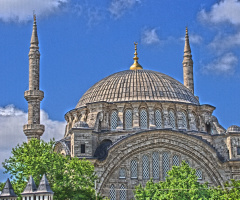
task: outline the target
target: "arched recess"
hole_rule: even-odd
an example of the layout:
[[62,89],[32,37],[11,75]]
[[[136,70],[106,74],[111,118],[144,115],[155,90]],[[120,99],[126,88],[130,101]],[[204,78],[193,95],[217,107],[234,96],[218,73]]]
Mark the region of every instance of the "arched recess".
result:
[[124,161],[139,153],[143,153],[148,150],[161,147],[175,151],[185,155],[199,164],[203,170],[204,170],[215,186],[222,185],[224,181],[222,176],[217,169],[223,168],[222,163],[217,156],[217,154],[213,147],[207,144],[203,141],[191,135],[186,135],[180,132],[168,130],[149,130],[147,131],[139,132],[130,137],[115,144],[109,149],[108,157],[102,162],[98,161],[94,164],[98,168],[102,168],[107,169],[101,174],[99,174],[100,181],[98,190],[101,191],[101,188],[108,183],[111,176],[119,167]]

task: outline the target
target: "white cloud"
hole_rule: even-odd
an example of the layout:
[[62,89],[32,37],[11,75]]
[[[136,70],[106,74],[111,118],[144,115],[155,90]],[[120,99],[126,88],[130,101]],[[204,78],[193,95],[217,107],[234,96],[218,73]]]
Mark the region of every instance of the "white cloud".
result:
[[69,0],[0,0],[0,19],[6,22],[12,21],[17,22],[25,22],[32,19],[33,11],[39,16],[46,16],[50,14],[55,12],[65,4],[69,2]]
[[218,74],[230,75],[234,74],[236,66],[238,62],[238,58],[232,53],[230,52],[225,54],[217,59],[216,59],[211,63],[207,65],[202,68],[202,72],[206,74],[213,74],[211,73]]
[[[16,108],[12,105],[9,105],[5,107],[0,107],[0,138],[1,136],[0,143],[0,168],[2,168],[2,164],[1,164],[5,159],[9,157],[11,153],[11,149],[17,145],[27,141],[27,139],[23,132],[23,125],[28,123],[27,122],[27,113],[23,112],[23,111]],[[45,125],[45,131],[41,139],[48,141],[53,137],[57,140],[62,138],[64,134],[65,126],[65,122],[55,121],[51,120],[48,115],[45,111],[41,110],[41,124]]]
[[204,9],[200,11],[199,15],[199,19],[205,22],[210,22],[215,24],[224,22],[228,22],[234,25],[240,25],[240,19],[239,15],[240,11],[240,2],[237,0],[223,0],[213,5],[210,11],[208,12]]
[[156,29],[157,28],[152,28],[154,29],[147,29],[143,30],[141,38],[141,42],[144,44],[150,45],[153,44],[159,44],[160,42],[160,40],[157,34]]
[[232,48],[240,45],[240,32],[237,33],[232,35],[228,35],[218,34],[214,39],[209,45],[209,47],[210,47],[216,51],[221,53],[222,52],[227,51]]
[[[203,39],[200,35],[194,34],[189,34],[189,38],[190,44],[198,44],[202,43]],[[185,41],[185,37],[182,37],[181,40]]]
[[139,0],[112,0],[112,1],[109,8],[110,13],[116,18],[118,18],[122,16],[126,11],[132,8],[136,5],[136,4],[142,2]]

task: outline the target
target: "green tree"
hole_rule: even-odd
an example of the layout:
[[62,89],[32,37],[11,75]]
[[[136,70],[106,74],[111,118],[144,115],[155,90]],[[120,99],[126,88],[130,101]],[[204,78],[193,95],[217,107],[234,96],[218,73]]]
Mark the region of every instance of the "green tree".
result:
[[161,181],[155,184],[152,179],[146,183],[145,188],[140,185],[136,187],[135,194],[135,198],[138,200],[180,200],[178,199],[185,200],[199,200],[207,199],[211,198],[211,193],[208,187],[208,183],[201,184],[197,182],[197,178],[195,169],[190,168],[189,165],[184,162],[179,166],[173,166],[171,171],[169,171],[165,181]]
[[1,183],[0,181],[0,191],[2,191],[4,187],[5,183]]
[[71,158],[68,156],[63,156],[55,152],[54,151],[54,141],[46,142],[41,140],[33,139],[28,143],[23,143],[21,146],[19,145],[12,149],[12,156],[8,159],[3,162],[3,166],[5,169],[5,173],[9,173],[13,179],[12,184],[16,194],[20,195],[23,191],[26,185],[28,179],[30,175],[32,175],[36,184],[38,185],[40,181],[43,174],[46,174],[48,180],[54,193],[54,199],[61,200],[72,199],[70,200],[85,199],[95,199],[94,182],[97,178],[94,171],[94,167],[89,161],[85,160],[81,160],[77,158]]
[[224,187],[219,186],[216,188],[211,188],[211,200],[233,200],[240,199],[240,180],[233,180],[233,179],[229,181],[231,182],[226,182],[224,185]]

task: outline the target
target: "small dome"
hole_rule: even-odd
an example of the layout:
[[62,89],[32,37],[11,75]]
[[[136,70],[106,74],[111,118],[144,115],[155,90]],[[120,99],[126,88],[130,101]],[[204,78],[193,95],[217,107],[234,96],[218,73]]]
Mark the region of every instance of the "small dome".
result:
[[231,125],[233,126],[230,126],[227,130],[228,133],[240,133],[240,127],[236,125]]
[[198,100],[191,91],[182,84],[176,80],[164,74],[155,71],[147,70],[126,70],[111,75],[105,78],[98,82],[89,89],[82,97],[77,104],[76,108],[82,107],[89,103],[100,102],[109,102],[113,103],[118,102],[150,101],[154,101],[163,102],[167,101],[172,102],[178,102],[199,105],[199,101]]

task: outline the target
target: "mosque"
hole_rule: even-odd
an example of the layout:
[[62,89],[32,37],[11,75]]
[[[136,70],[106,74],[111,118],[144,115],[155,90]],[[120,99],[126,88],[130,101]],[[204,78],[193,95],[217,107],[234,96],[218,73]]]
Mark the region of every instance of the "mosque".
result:
[[[218,123],[218,119],[213,114],[215,106],[200,103],[198,98],[194,93],[193,63],[189,41],[188,31],[186,27],[185,43],[183,59],[183,74],[184,80],[183,84],[168,75],[156,71],[146,70],[138,63],[137,42],[135,46],[134,61],[132,66],[127,70],[112,74],[98,82],[86,91],[80,99],[75,108],[64,114],[67,123],[63,139],[56,143],[55,151],[72,157],[85,158],[89,160],[94,164],[96,172],[99,178],[96,188],[102,195],[107,196],[112,200],[125,200],[133,198],[134,187],[140,184],[144,185],[151,177],[155,181],[163,181],[173,165],[178,166],[183,160],[195,169],[199,182],[208,182],[213,186],[221,185],[229,179],[240,179],[240,127],[235,125],[231,126],[226,130]],[[40,57],[37,32],[36,17],[34,20],[29,57],[29,88],[24,95],[28,103],[28,124],[24,125],[23,130],[28,139],[41,137],[44,132],[44,125],[40,124],[40,103],[44,96],[43,91],[39,90],[39,65]]]

